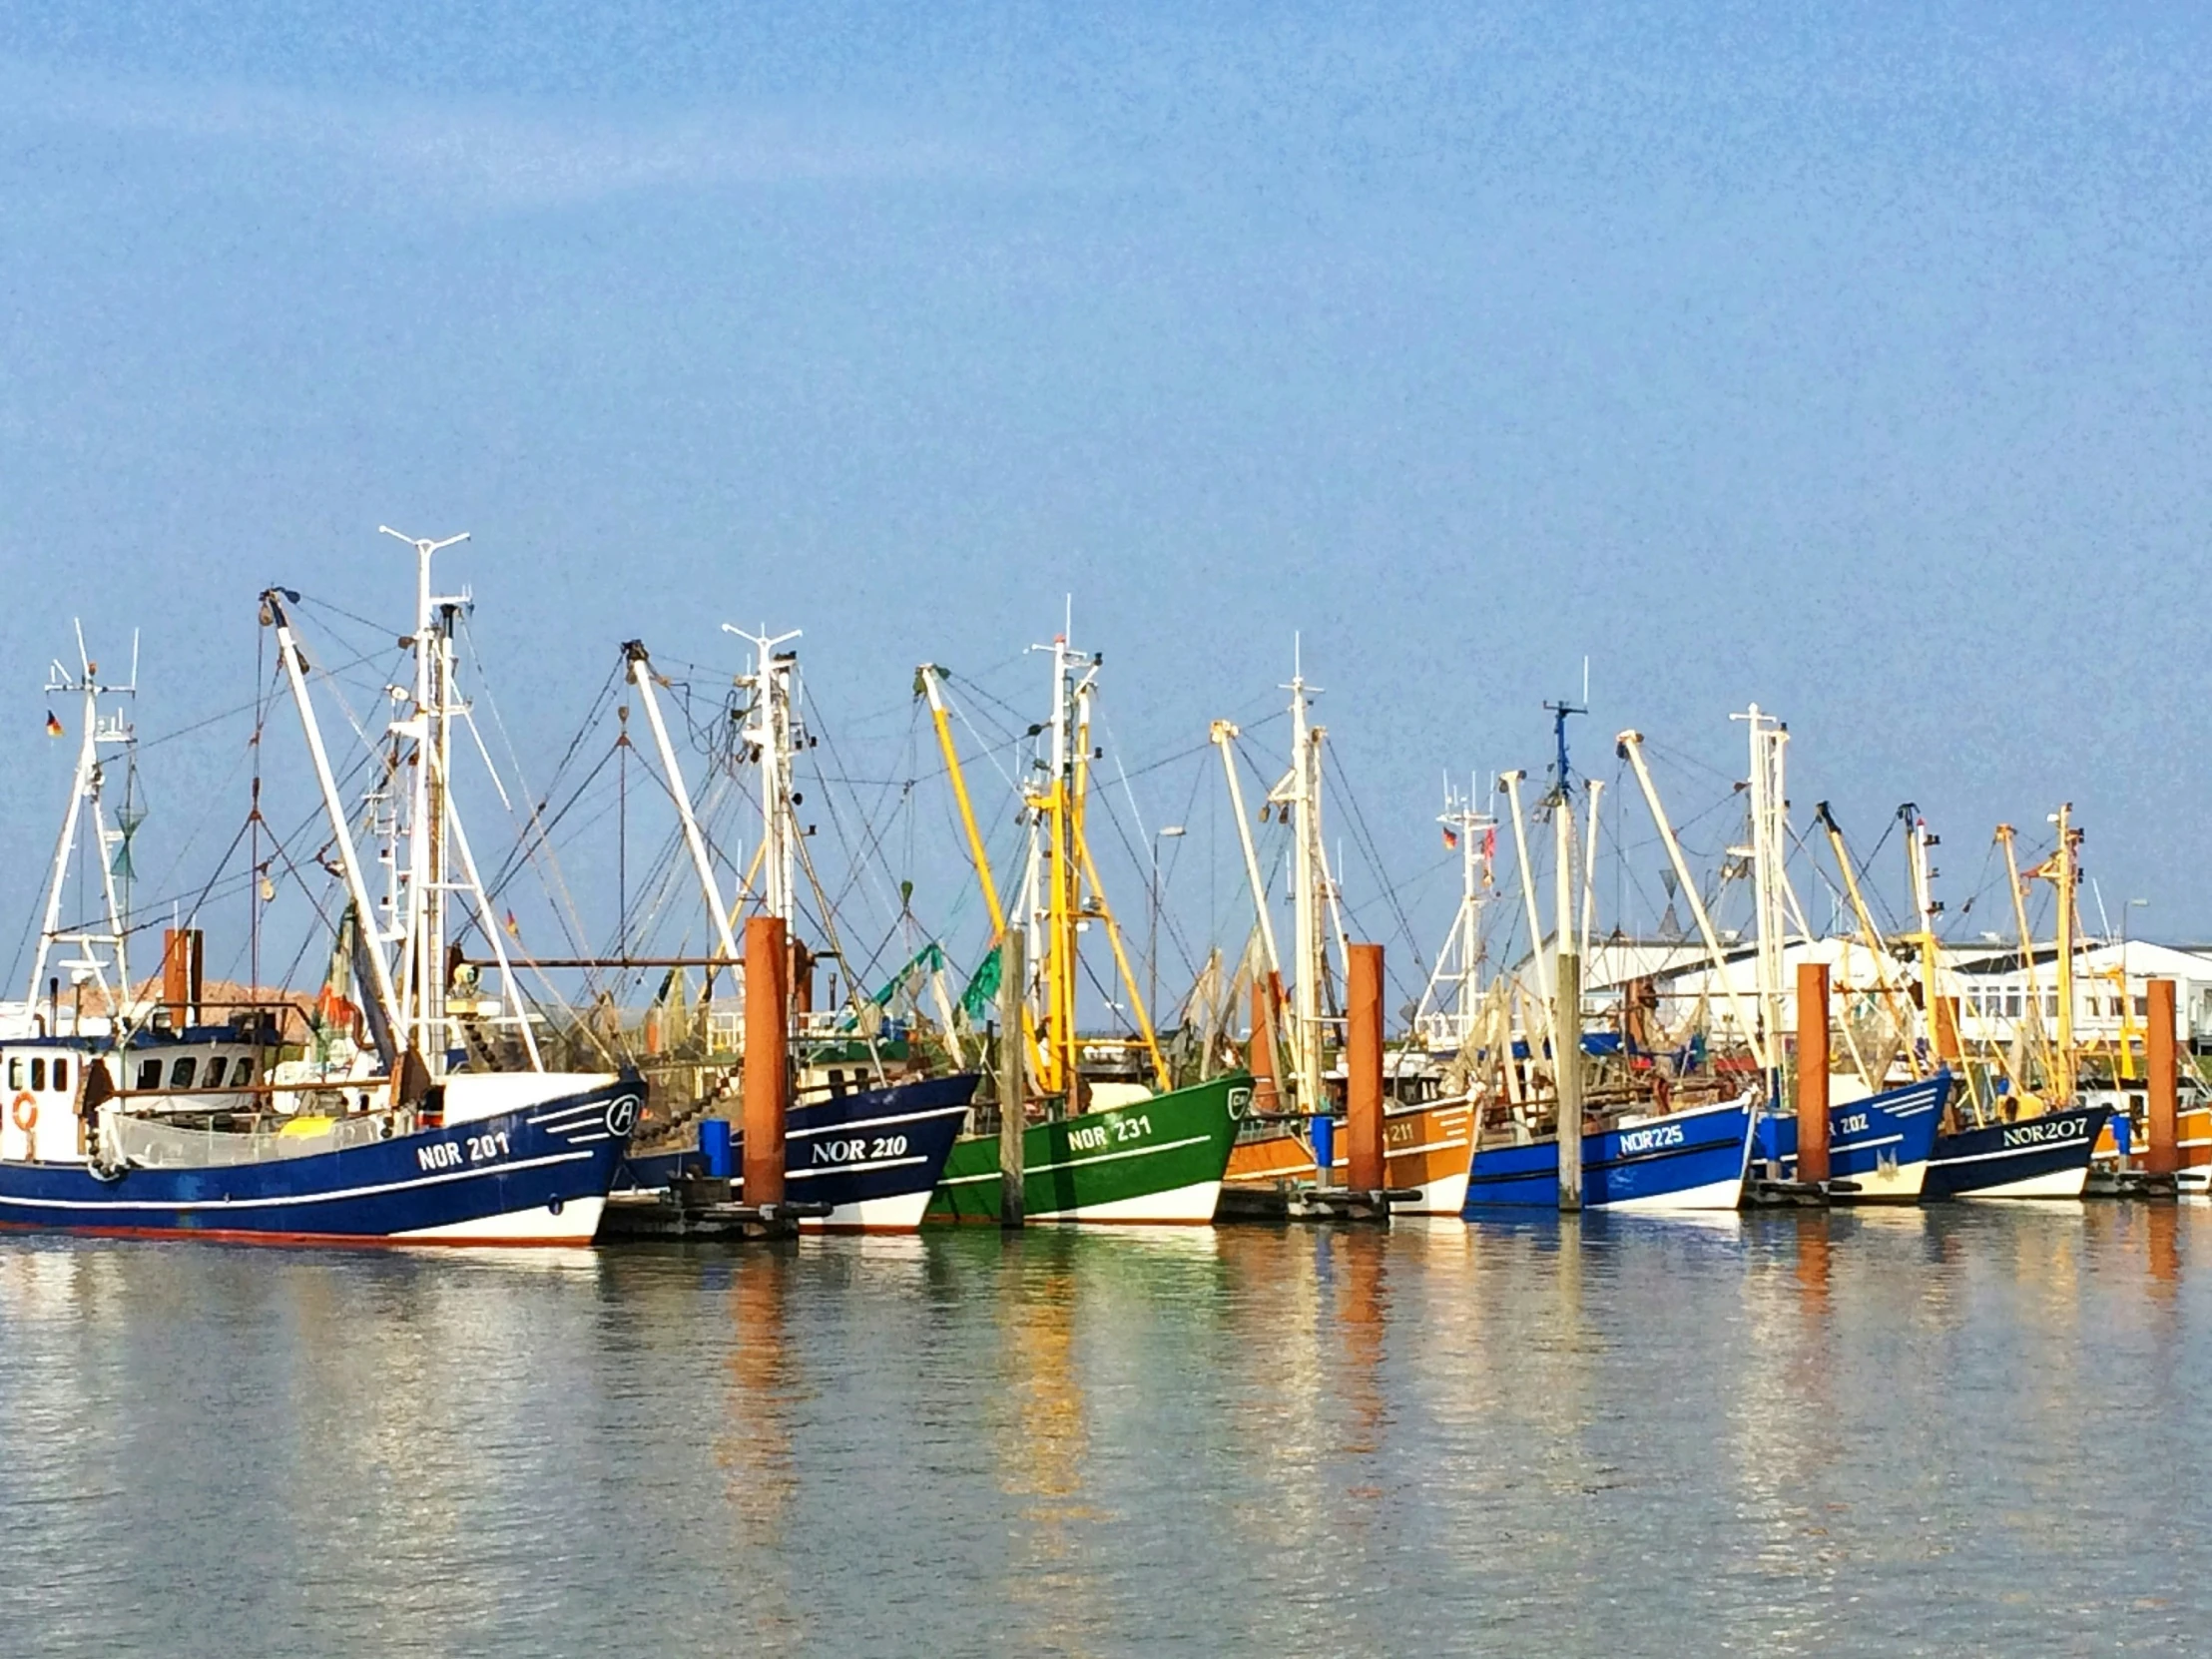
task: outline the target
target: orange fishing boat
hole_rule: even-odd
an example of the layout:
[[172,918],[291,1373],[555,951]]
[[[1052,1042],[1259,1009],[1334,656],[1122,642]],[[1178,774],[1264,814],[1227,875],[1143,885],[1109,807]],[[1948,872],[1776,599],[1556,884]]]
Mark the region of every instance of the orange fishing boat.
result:
[[[1384,1119],[1386,1183],[1393,1190],[1412,1190],[1418,1197],[1391,1206],[1394,1214],[1458,1215],[1463,1206],[1470,1163],[1473,1116],[1471,1104],[1464,1096],[1441,1100],[1385,1103]],[[1250,1119],[1231,1153],[1225,1185],[1270,1188],[1282,1183],[1313,1184],[1317,1177],[1317,1162],[1311,1138],[1302,1121]],[[1332,1135],[1331,1184],[1343,1186],[1349,1160]]]

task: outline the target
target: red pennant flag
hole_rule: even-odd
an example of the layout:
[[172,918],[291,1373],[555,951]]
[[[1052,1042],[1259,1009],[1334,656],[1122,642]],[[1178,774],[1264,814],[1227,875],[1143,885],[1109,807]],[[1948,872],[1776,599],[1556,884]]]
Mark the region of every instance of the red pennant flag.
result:
[[46,720],[46,730],[49,737],[58,738],[64,736],[64,727],[57,717],[49,710]]
[[1446,849],[1456,849],[1458,842],[1458,835],[1450,829],[1446,827],[1443,830],[1443,843]]

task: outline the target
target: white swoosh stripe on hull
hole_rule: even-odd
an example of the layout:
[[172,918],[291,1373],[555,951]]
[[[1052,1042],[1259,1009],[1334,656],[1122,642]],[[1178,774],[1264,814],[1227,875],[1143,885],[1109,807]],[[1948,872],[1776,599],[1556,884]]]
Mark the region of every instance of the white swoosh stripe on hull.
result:
[[62,1210],[216,1212],[316,1204],[412,1190],[570,1162],[590,1160],[592,1153],[573,1152],[440,1173],[362,1187],[267,1197],[190,1202],[101,1199],[83,1201],[10,1196],[3,1201],[9,1205]]
[[[1025,1178],[1053,1171],[1164,1153],[1205,1142],[1210,1137],[1202,1135],[1162,1143],[1025,1168]],[[1001,1178],[1000,1171],[993,1171],[972,1176],[951,1178],[940,1184],[944,1186],[998,1182]]]

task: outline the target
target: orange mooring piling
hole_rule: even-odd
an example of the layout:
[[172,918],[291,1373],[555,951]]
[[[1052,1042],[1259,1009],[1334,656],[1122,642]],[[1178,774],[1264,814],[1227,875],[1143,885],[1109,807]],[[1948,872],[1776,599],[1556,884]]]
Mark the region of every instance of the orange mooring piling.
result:
[[1276,1033],[1276,1011],[1280,1002],[1280,978],[1272,971],[1264,979],[1256,976],[1251,991],[1252,1025],[1249,1064],[1254,1077],[1253,1110],[1264,1113],[1280,1110],[1280,1096],[1276,1073],[1277,1040]]
[[2180,1167],[2178,1144],[2178,1096],[2176,984],[2172,979],[2152,978],[2147,981],[2148,998],[2147,1059],[2149,1076],[2147,1174],[2172,1177]]
[[1797,979],[1797,1065],[1796,1094],[1798,1125],[1797,1180],[1808,1183],[1822,1183],[1830,1179],[1829,1131],[1830,1021],[1829,966],[1820,962],[1800,962]]
[[1349,949],[1347,1006],[1347,1099],[1348,1187],[1355,1192],[1380,1192],[1387,1186],[1385,1169],[1382,1074],[1382,945],[1358,943]]
[[786,1111],[789,1088],[789,956],[786,923],[781,917],[755,916],[747,921],[745,941],[745,1042],[743,1078],[744,1158],[744,1200],[751,1207],[780,1203],[785,1199]]

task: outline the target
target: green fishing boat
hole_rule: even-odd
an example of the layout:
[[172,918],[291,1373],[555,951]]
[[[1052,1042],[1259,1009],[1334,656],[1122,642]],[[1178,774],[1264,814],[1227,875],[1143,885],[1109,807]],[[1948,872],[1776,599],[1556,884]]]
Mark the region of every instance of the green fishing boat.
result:
[[[1251,1101],[1252,1078],[1234,1074],[1120,1106],[1029,1126],[1023,1137],[1025,1211],[1030,1221],[1143,1224],[1208,1224],[1212,1222],[1238,1122]],[[928,1223],[998,1222],[1000,1201],[999,1142],[993,1135],[956,1142],[923,1219]]]

